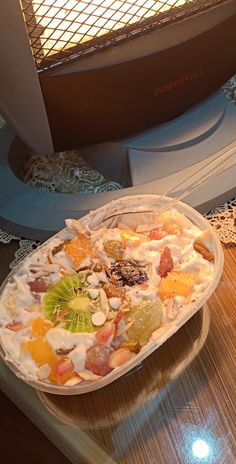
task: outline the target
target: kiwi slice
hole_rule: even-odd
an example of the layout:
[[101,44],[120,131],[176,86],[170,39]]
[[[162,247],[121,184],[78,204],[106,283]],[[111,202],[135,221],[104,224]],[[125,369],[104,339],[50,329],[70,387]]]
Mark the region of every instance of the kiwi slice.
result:
[[52,286],[45,294],[43,302],[44,315],[49,319],[56,319],[57,322],[63,322],[65,323],[64,327],[72,332],[92,332],[96,330],[96,328],[92,323],[91,318],[96,309],[94,302],[90,298],[85,289],[86,287],[86,277],[85,273],[80,273],[76,274],[73,274],[63,277]]

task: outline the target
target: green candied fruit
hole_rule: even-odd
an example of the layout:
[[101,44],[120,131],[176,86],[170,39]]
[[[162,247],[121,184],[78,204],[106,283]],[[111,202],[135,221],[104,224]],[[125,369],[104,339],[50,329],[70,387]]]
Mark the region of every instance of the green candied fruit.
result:
[[141,346],[148,342],[154,330],[158,329],[162,323],[162,307],[160,301],[156,300],[146,300],[137,305],[133,306],[129,312],[126,321],[127,324],[132,321],[133,322],[130,328],[127,332],[128,340],[137,340]]
[[96,328],[92,323],[92,315],[95,310],[94,304],[84,289],[87,286],[85,273],[75,273],[68,276],[63,277],[48,289],[43,300],[43,307],[45,316],[50,319],[54,320],[55,325],[56,324],[63,321],[65,329],[75,332],[92,332],[96,330]]

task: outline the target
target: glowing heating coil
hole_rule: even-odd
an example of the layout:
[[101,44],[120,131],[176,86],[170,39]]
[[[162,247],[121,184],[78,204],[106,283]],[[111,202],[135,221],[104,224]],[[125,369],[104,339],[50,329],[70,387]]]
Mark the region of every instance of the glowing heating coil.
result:
[[[105,41],[111,42],[115,35],[115,40],[120,42],[126,38],[145,32],[151,28],[150,19],[153,25],[157,24],[156,17],[160,18],[166,24],[170,18],[181,19],[184,15],[193,13],[206,6],[210,2],[205,0],[104,0],[81,1],[75,0],[21,0],[22,7],[33,53],[37,68],[43,69],[75,57],[81,50],[87,53],[93,51],[95,45],[101,46],[98,40],[102,38],[102,47]],[[216,4],[221,0],[210,0],[211,5]],[[185,10],[181,9],[185,6]]]

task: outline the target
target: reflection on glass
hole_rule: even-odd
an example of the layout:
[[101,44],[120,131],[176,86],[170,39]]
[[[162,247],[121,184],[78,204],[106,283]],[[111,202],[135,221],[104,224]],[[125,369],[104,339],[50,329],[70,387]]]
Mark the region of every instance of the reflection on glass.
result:
[[[144,422],[155,414],[161,418],[160,406],[166,387],[186,369],[199,353],[205,342],[209,328],[210,317],[207,305],[200,309],[179,331],[153,353],[140,365],[130,372],[106,387],[87,394],[72,396],[51,395],[41,392],[37,392],[43,405],[55,416],[61,421],[72,426],[78,426],[88,430],[95,430],[116,426],[120,435],[124,427],[126,431],[126,421],[133,419],[140,429],[144,426]],[[200,436],[198,434],[191,438],[188,444],[188,452],[191,451],[192,442]]]

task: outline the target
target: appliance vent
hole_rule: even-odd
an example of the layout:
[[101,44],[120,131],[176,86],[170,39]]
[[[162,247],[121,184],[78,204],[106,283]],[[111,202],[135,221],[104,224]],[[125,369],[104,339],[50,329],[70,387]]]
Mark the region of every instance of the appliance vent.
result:
[[56,66],[102,50],[107,47],[116,45],[126,40],[133,38],[182,19],[193,14],[201,12],[228,0],[102,0],[83,1],[74,0],[21,0],[22,9],[37,70],[41,72]]

